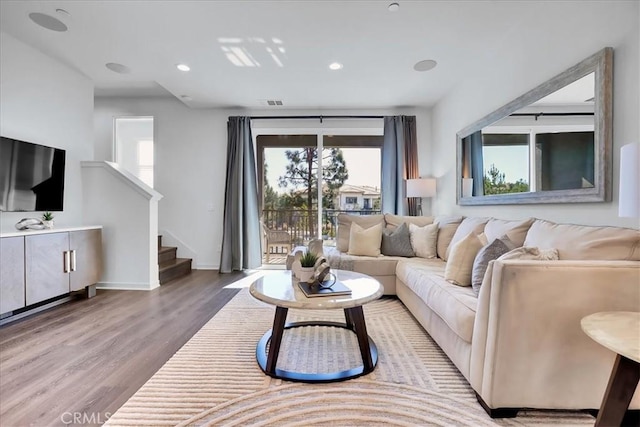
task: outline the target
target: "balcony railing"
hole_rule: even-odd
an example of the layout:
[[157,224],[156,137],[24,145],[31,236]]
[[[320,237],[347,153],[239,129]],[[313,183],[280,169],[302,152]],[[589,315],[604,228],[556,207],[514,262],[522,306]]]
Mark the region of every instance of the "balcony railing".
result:
[[[313,209],[309,210],[305,209],[283,209],[279,210],[263,210],[263,222],[265,226],[272,230],[287,231],[291,236],[294,246],[305,245],[311,240],[317,238],[318,234],[317,230],[318,224],[318,209]],[[369,209],[357,210],[348,210],[326,209],[322,211],[322,238],[329,241],[335,240],[338,222],[337,219],[338,214],[343,213],[354,215],[366,215],[381,214],[380,210]]]

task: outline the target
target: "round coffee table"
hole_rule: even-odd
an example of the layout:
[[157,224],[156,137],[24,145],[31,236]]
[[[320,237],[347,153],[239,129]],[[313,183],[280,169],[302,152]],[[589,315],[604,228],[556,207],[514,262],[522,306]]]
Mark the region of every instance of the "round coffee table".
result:
[[[350,295],[313,297],[308,299],[299,287],[297,279],[292,278],[290,271],[275,272],[262,277],[253,282],[250,287],[250,294],[257,299],[276,306],[276,310],[272,329],[266,332],[257,344],[256,357],[259,367],[269,376],[286,380],[312,383],[341,381],[365,375],[374,370],[378,359],[377,348],[373,340],[368,335],[362,305],[379,298],[383,293],[383,286],[376,280],[364,274],[341,270],[331,270],[337,279],[353,291]],[[355,333],[357,337],[363,364],[351,369],[329,373],[306,373],[283,370],[276,367],[279,352],[284,330],[306,326],[323,326],[349,329]],[[286,317],[289,308],[316,310],[344,309],[345,323],[318,321],[299,322],[286,324]],[[270,342],[269,351],[265,350]]]

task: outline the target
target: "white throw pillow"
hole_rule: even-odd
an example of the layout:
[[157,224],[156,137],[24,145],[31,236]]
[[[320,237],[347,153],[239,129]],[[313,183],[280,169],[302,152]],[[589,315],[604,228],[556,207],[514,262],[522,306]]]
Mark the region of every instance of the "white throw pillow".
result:
[[473,264],[476,256],[483,246],[483,242],[475,233],[471,232],[461,240],[454,244],[450,251],[446,265],[444,279],[452,283],[461,286],[471,286],[472,280],[472,274]]
[[483,233],[485,226],[489,219],[485,217],[468,217],[463,219],[463,220],[457,228],[449,244],[446,255],[447,260],[451,257],[450,253],[454,245],[460,241],[464,238],[470,233],[474,233],[476,235]]
[[434,223],[421,227],[414,224],[409,224],[411,245],[416,255],[417,256],[423,258],[437,258],[437,248],[438,224]]
[[380,256],[381,252],[380,251],[382,235],[382,224],[378,224],[366,229],[355,222],[352,222],[350,230],[349,247],[348,254],[352,255],[371,256],[375,257]]

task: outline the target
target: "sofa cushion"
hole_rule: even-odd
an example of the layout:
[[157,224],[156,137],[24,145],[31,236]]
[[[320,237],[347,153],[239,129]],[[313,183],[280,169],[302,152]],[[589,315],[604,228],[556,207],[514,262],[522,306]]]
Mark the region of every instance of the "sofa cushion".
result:
[[438,257],[445,261],[447,260],[447,250],[454,235],[463,218],[459,216],[439,216],[435,218],[434,222],[438,223],[439,231],[438,229],[437,252]]
[[558,251],[555,249],[545,249],[541,250],[535,247],[529,247],[525,246],[523,247],[516,248],[500,256],[498,259],[502,261],[507,260],[537,260],[541,261],[552,260],[559,260]]
[[434,223],[434,217],[414,216],[404,216],[389,214],[388,213],[383,215],[386,223],[386,227],[392,230],[394,230],[402,224],[406,223],[407,225],[414,224],[420,227]]
[[408,259],[404,257],[390,256],[375,257],[350,255],[339,251],[336,247],[324,247],[324,254],[331,268],[360,272],[366,274],[373,276],[391,276],[395,275],[396,266],[398,261]]
[[460,287],[451,284],[444,279],[445,263],[439,259],[413,259],[399,261],[396,270],[397,278],[423,300],[427,306],[443,320],[456,335],[466,342],[471,342],[478,298],[470,287]]
[[433,258],[437,257],[437,252],[436,247],[438,232],[438,224],[431,224],[421,227],[411,223],[409,227],[410,233],[410,240],[414,251],[417,256],[423,258]]
[[483,233],[485,225],[489,220],[489,218],[479,217],[468,217],[464,218],[456,230],[447,249],[447,261],[453,246],[458,242],[466,237],[471,233],[478,235]]
[[478,253],[485,244],[475,233],[471,232],[465,238],[454,244],[450,252],[449,258],[446,264],[445,273],[445,280],[460,286],[471,286],[472,272],[474,261]]
[[514,221],[491,218],[485,226],[484,231],[485,234],[489,243],[505,235],[509,238],[509,240],[515,244],[515,247],[523,246],[526,235],[529,229],[535,220],[533,217],[525,220],[512,220]]
[[476,296],[479,295],[479,291],[487,268],[490,261],[494,260],[512,250],[516,248],[516,246],[506,234],[500,238],[494,240],[480,249],[474,261],[472,271],[472,288]]
[[382,236],[381,253],[388,256],[394,256],[411,257],[415,256],[411,241],[409,228],[406,223],[403,223],[394,230],[384,228]]
[[531,227],[524,241],[524,245],[547,249],[554,248],[558,250],[559,260],[640,260],[640,230],[605,226],[586,226],[567,224],[558,224],[543,220],[536,220]]
[[357,222],[351,223],[350,232],[349,248],[348,253],[350,255],[359,255],[376,257],[381,255],[380,249],[382,236],[382,231],[383,225],[380,223],[367,228],[361,227]]
[[342,213],[337,216],[338,222],[338,226],[336,242],[338,249],[342,252],[346,252],[349,250],[350,228],[352,222],[357,222],[362,228],[368,228],[379,223],[384,224],[384,215],[362,215],[364,216],[344,214]]

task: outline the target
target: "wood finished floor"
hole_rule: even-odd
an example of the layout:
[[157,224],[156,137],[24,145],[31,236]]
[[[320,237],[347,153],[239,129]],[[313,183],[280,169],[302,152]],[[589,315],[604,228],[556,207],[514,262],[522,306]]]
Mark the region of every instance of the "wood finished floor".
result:
[[151,376],[239,291],[225,286],[247,275],[243,273],[220,275],[214,271],[194,271],[190,274],[151,291],[99,291],[93,299],[78,299],[4,326],[0,328],[0,423],[1,427],[64,425],[91,425],[101,424],[137,391]]

